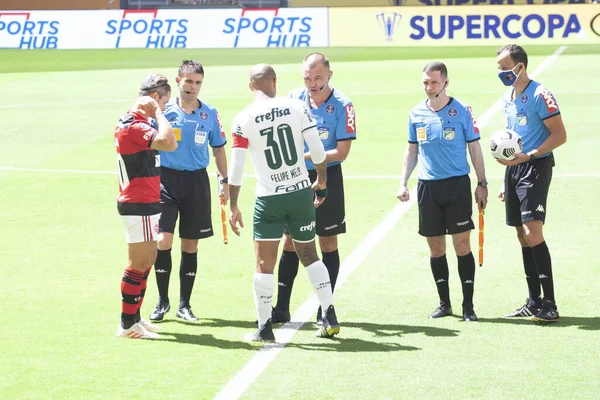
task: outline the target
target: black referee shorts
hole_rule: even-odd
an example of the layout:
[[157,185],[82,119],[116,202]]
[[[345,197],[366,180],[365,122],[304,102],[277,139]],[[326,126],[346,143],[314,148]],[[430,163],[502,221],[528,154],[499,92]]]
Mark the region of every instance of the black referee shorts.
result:
[[159,228],[160,232],[174,233],[176,223],[179,215],[179,237],[186,239],[200,239],[213,236],[213,231],[211,217],[211,207],[210,184],[206,169],[194,171],[182,171],[161,167],[161,216],[159,222]]
[[426,237],[432,237],[460,233],[474,229],[472,218],[473,201],[471,191],[471,183],[468,175],[432,181],[419,180],[417,188],[419,213],[419,234]]
[[546,214],[547,198],[552,177],[552,173],[555,162],[553,154],[543,158],[534,159],[526,163],[521,163],[514,166],[507,167],[505,173],[505,198],[506,224],[510,226],[522,226],[523,223],[535,220],[545,222]]
[[[318,236],[331,236],[346,233],[345,210],[345,202],[343,180],[342,167],[340,163],[332,166],[327,167],[327,190],[328,192],[326,200],[316,209],[316,232]],[[317,180],[317,174],[315,170],[309,170],[309,177],[312,183]]]
[[[342,169],[341,164],[327,167],[327,190],[328,192],[326,200],[316,209],[316,235],[325,237],[346,233],[345,210],[345,204]],[[317,176],[316,170],[309,170],[309,178],[312,184],[316,180]],[[284,231],[285,234],[290,234],[286,224]]]

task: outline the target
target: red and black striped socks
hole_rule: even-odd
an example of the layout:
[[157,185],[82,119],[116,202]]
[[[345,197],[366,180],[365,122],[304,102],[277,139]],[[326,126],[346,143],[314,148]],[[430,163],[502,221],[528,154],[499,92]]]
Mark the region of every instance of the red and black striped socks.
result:
[[122,306],[121,325],[124,329],[129,329],[135,322],[135,317],[138,312],[142,290],[142,282],[144,282],[144,273],[130,268],[126,268],[122,278],[121,287]]
[[145,294],[147,285],[147,281],[151,270],[150,266],[145,272],[142,278],[141,286],[140,297],[138,305],[138,308],[134,319],[136,323],[140,321],[141,317],[140,311],[141,309]]

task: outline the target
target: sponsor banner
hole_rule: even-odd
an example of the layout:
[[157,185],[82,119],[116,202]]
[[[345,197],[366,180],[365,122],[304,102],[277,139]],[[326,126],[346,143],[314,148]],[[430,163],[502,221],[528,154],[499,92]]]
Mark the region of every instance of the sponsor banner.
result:
[[398,5],[405,6],[452,6],[475,5],[531,5],[572,4],[585,4],[591,2],[588,0],[400,0]]
[[397,3],[396,0],[326,0],[292,0],[290,7],[361,7],[368,6],[380,6],[401,5],[401,3]]
[[229,47],[328,47],[328,8],[280,8],[278,9],[254,9],[220,10],[219,27],[218,37]]
[[218,48],[311,47],[328,47],[328,14],[326,8],[282,8],[278,9],[226,9],[204,10],[123,10],[65,11],[0,11],[0,48],[39,49],[93,49],[116,48]]
[[293,0],[291,6],[294,7],[309,7],[313,6],[328,7],[352,7],[377,6],[450,6],[473,5],[522,5],[575,4],[585,4],[591,2],[588,0],[369,0],[368,2],[364,0]]
[[600,44],[600,8],[596,5],[587,5],[567,6],[518,6],[494,7],[490,6],[434,7],[339,8],[330,10],[330,46],[443,46],[502,45],[517,41],[520,45],[537,44]]

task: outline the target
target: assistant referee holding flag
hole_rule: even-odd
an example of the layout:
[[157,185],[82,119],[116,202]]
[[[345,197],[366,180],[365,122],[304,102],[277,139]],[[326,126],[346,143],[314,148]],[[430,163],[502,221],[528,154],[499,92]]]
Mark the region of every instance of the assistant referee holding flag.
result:
[[479,141],[480,135],[470,107],[445,94],[449,81],[446,66],[440,62],[433,62],[426,65],[423,71],[423,86],[428,98],[410,110],[408,144],[405,152],[400,186],[397,196],[400,201],[409,201],[407,182],[418,161],[419,166],[418,175],[419,234],[426,237],[430,252],[430,264],[441,303],[429,318],[437,318],[451,315],[452,311],[448,285],[449,271],[446,255],[446,234],[451,235],[458,261],[458,270],[463,290],[463,320],[476,322],[477,318],[473,308],[473,293],[475,270],[475,261],[470,246],[470,232],[474,227],[472,216],[471,182],[469,176],[470,168],[467,160],[466,149],[468,148],[478,181],[475,191],[475,201],[485,209],[488,196],[483,157]]

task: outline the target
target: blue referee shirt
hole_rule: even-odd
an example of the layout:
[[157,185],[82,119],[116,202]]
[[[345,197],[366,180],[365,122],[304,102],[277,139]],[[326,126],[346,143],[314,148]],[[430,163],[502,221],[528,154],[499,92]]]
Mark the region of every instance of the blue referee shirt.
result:
[[[550,130],[544,125],[544,120],[561,113],[554,97],[550,91],[538,82],[531,80],[523,92],[514,100],[512,100],[514,89],[509,89],[504,96],[504,123],[506,128],[511,129],[518,133],[521,137],[523,142],[523,148],[522,152],[526,153],[536,148],[544,142],[550,135]],[[541,155],[535,157],[540,158],[548,156],[551,152]]]
[[449,103],[436,113],[428,107],[426,101],[419,104],[412,109],[409,116],[408,137],[409,143],[418,144],[418,180],[440,180],[458,176],[469,175],[470,169],[466,152],[467,143],[481,139],[480,135],[470,107],[451,97]]
[[160,151],[161,166],[172,169],[186,171],[193,171],[203,169],[209,165],[210,159],[208,145],[212,147],[223,147],[226,143],[226,139],[217,110],[208,104],[200,101],[200,107],[190,114],[186,114],[179,106],[177,98],[171,98],[166,107],[164,114],[174,130],[179,147],[173,152]]
[[[356,124],[354,107],[351,101],[342,93],[336,89],[332,89],[332,92],[325,102],[317,108],[311,108],[310,102],[309,91],[305,88],[295,90],[290,93],[290,97],[305,101],[317,123],[319,135],[326,151],[336,149],[338,141],[348,140],[352,140],[356,139]],[[314,170],[315,168],[312,161],[306,161],[306,166],[308,170]],[[335,165],[342,162],[330,162],[327,166]],[[305,142],[305,152],[309,151],[308,147]]]

